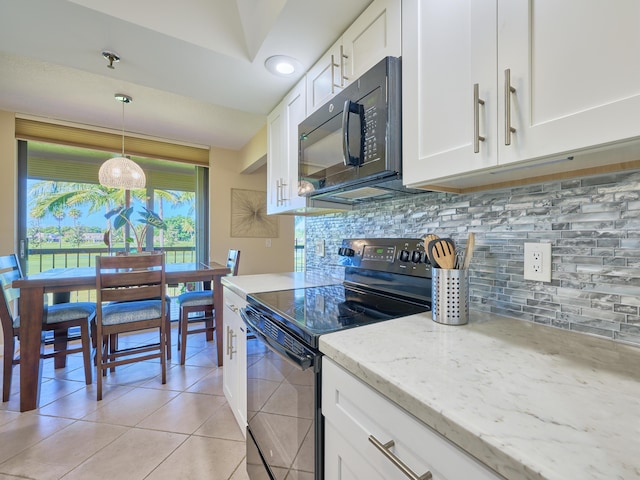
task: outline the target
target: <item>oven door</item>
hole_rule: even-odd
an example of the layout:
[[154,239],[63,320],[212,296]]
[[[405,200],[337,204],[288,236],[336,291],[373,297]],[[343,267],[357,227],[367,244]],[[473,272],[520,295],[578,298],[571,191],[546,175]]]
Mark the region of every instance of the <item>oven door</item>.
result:
[[283,480],[287,478],[322,479],[322,439],[320,415],[320,354],[306,347],[280,327],[248,307],[242,310],[241,314],[251,333],[267,347],[266,352],[253,361],[248,361],[247,376],[247,472],[251,480]]

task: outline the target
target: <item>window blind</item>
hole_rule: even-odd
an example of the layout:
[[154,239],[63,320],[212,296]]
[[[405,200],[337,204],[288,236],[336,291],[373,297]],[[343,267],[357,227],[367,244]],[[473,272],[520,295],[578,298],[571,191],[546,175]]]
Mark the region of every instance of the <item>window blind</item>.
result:
[[[59,144],[117,153],[122,151],[122,135],[86,128],[51,123],[17,117],[15,126],[16,138],[22,140],[28,140]],[[127,155],[161,159],[203,166],[209,166],[209,148],[189,146],[125,135],[125,154]]]

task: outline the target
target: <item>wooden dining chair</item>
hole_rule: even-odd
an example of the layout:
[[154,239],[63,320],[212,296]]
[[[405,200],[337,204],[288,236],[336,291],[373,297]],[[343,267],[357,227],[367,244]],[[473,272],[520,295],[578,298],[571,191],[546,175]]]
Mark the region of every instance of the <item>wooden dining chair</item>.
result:
[[[186,359],[186,352],[187,336],[192,334],[201,333],[206,333],[206,341],[212,341],[215,328],[215,310],[213,290],[203,290],[201,291],[187,292],[180,295],[177,300],[179,305],[178,338],[177,346],[180,353],[180,364],[184,366]],[[239,266],[240,256],[240,250],[229,250],[226,264],[231,270],[231,275],[237,275]],[[204,326],[189,329],[189,325],[197,323],[204,323]]]
[[[102,378],[109,369],[113,370],[118,366],[156,358],[160,358],[162,373],[162,384],[166,384],[166,300],[165,258],[163,253],[149,255],[109,256],[96,256],[96,285],[97,299],[96,322],[96,337],[98,344],[96,355],[97,365],[97,400],[102,400]],[[125,348],[118,348],[117,335],[158,328],[159,342]]]
[[[42,331],[50,331],[54,332],[53,352],[41,353],[42,358],[65,357],[70,354],[82,352],[84,361],[85,381],[88,386],[92,383],[91,344],[89,329],[89,323],[96,313],[96,305],[91,302],[78,302],[74,303],[62,303],[44,307]],[[3,402],[9,401],[13,366],[20,364],[20,358],[16,357],[15,340],[20,338],[20,318],[18,314],[14,314],[20,293],[19,289],[12,287],[12,281],[22,278],[22,273],[19,263],[15,254],[0,257],[0,286],[3,294],[0,300],[0,319],[2,324],[4,348],[3,387]],[[69,348],[68,343],[76,338],[69,338],[69,330],[73,327],[79,327],[81,346]]]

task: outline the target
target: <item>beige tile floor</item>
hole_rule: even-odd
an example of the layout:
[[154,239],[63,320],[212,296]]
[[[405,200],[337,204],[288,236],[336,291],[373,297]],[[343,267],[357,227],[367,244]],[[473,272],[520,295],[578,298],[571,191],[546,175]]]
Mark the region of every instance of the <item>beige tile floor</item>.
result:
[[[177,333],[174,326],[172,338],[172,359],[168,367],[167,384],[161,385],[159,361],[142,362],[120,367],[105,379],[103,401],[96,402],[95,383],[87,387],[84,383],[82,361],[79,355],[69,356],[66,369],[53,370],[53,360],[44,360],[40,405],[36,411],[19,413],[19,367],[14,367],[11,401],[0,405],[0,480],[19,479],[50,480],[95,479],[156,480],[173,479],[246,480],[244,439],[223,394],[222,369],[216,366],[215,342],[206,342],[203,334],[189,336],[186,365],[180,366],[176,347]],[[120,342],[142,342],[148,334],[140,334],[121,338]]]

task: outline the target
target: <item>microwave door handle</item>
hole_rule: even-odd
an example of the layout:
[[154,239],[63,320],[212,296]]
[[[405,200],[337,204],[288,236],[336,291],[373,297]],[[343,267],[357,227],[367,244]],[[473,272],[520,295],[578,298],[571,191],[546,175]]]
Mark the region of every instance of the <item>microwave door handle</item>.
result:
[[[357,103],[350,100],[346,100],[344,105],[342,122],[343,134],[343,146],[344,166],[361,166],[364,162],[364,143],[365,137],[364,108],[362,104]],[[350,138],[349,127],[352,112],[358,114],[360,126],[359,145],[359,152],[358,156],[352,156],[350,148]]]

